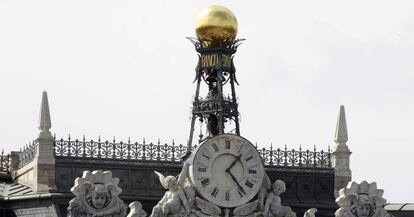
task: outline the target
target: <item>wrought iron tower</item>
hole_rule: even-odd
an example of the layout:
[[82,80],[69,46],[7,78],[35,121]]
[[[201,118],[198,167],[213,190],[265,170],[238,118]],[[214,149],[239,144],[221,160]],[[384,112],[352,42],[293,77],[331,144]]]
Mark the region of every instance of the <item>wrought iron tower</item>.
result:
[[[236,77],[236,70],[234,66],[233,59],[238,47],[243,39],[236,39],[238,28],[237,20],[233,13],[225,7],[221,6],[211,6],[201,11],[196,21],[195,31],[197,38],[187,38],[193,43],[198,54],[199,59],[196,69],[196,75],[194,81],[197,83],[195,95],[192,107],[192,115],[188,145],[191,149],[196,118],[200,121],[200,131],[203,125],[207,127],[207,136],[200,135],[200,142],[207,138],[226,133],[231,133],[240,135],[239,116],[237,99],[235,89],[235,84],[238,84]],[[204,97],[200,97],[200,91],[201,83],[206,84],[202,89],[207,89]],[[234,128],[225,131],[225,126],[234,123]]]
[[[234,66],[233,59],[238,47],[243,39],[234,40],[228,43],[208,44],[198,39],[192,38],[187,38],[194,44],[195,48],[198,53],[199,59],[196,69],[196,76],[194,80],[197,84],[192,110],[192,114],[190,134],[188,142],[188,146],[192,145],[193,136],[196,118],[200,121],[201,125],[205,125],[208,133],[204,138],[200,134],[200,141],[206,138],[225,133],[232,133],[240,135],[239,116],[237,98],[235,90],[235,84],[238,84],[236,77],[236,70]],[[201,83],[205,83],[208,88],[208,94],[204,97],[200,97],[200,89]],[[225,131],[225,123],[234,122],[235,128]],[[226,93],[226,88],[228,85],[230,90]]]

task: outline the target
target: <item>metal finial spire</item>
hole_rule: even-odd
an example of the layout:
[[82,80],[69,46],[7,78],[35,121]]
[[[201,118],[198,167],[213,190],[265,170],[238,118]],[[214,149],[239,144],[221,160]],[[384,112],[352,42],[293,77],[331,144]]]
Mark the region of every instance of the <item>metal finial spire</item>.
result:
[[48,101],[47,92],[45,91],[43,91],[39,118],[38,127],[38,128],[41,132],[42,133],[47,133],[51,127],[52,126],[51,123],[50,113]]
[[347,124],[346,123],[345,110],[343,105],[341,105],[340,108],[338,116],[337,124],[335,134],[335,141],[338,145],[345,144],[348,140]]

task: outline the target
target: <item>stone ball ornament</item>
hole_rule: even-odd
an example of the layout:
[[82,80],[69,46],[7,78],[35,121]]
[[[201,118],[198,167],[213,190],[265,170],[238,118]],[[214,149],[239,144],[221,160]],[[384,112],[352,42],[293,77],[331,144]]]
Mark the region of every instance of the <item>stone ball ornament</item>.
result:
[[227,7],[217,5],[213,5],[206,8],[201,11],[198,16],[196,20],[195,27],[195,32],[198,39],[202,42],[203,46],[207,47],[211,47],[229,44],[233,42],[237,35],[238,27],[238,23],[235,15]]

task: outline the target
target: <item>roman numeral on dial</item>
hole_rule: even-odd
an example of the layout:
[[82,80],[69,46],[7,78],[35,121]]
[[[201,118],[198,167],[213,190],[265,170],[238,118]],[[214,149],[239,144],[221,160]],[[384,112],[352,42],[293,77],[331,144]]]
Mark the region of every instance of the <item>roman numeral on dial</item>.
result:
[[218,193],[218,189],[216,187],[211,194],[213,197],[216,197]]
[[239,147],[237,151],[238,153],[242,150],[243,146],[241,145],[239,145]]
[[201,181],[202,186],[205,187],[209,185],[210,184],[209,179],[205,179]]
[[216,152],[219,150],[218,146],[216,145],[218,144],[213,143],[212,146]]
[[210,157],[204,154],[202,154],[202,156],[208,159],[210,159]]
[[230,200],[230,197],[229,192],[226,192],[225,196],[225,200],[228,201]]
[[230,141],[225,141],[225,145],[226,149],[230,149]]
[[205,168],[199,167],[198,170],[200,172],[206,172],[207,168]]
[[247,171],[249,172],[247,173],[252,174],[256,174],[258,172],[255,170],[251,169]]
[[238,189],[238,193],[240,197],[243,197],[245,194],[243,191],[239,190]]
[[248,181],[246,181],[245,184],[247,187],[251,188],[255,185],[254,184]]

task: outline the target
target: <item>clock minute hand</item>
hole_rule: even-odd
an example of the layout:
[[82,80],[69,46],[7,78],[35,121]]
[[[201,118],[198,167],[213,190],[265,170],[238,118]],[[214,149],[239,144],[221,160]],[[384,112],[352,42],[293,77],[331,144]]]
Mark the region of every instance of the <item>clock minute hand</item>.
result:
[[243,194],[246,194],[243,188],[239,183],[234,175],[229,171],[230,172],[228,172],[233,180],[237,185],[240,190]]
[[228,173],[229,173],[231,168],[235,165],[237,161],[239,161],[242,155],[241,153],[240,155],[236,157],[236,158],[232,163],[225,171]]

